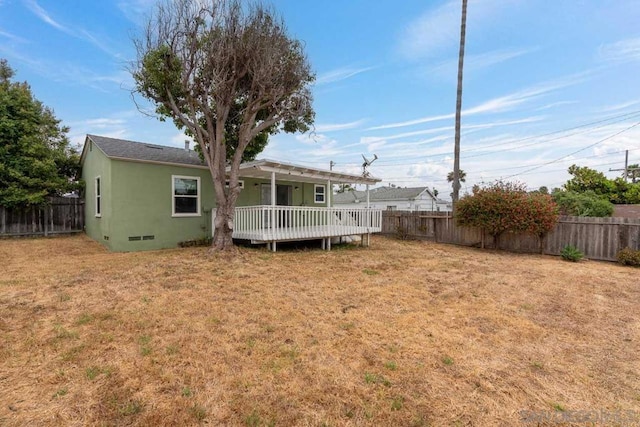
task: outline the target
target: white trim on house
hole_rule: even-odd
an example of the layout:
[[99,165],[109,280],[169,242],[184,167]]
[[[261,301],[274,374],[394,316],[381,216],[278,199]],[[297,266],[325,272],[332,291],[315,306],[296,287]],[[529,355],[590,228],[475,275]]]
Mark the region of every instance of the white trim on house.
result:
[[94,184],[95,210],[95,217],[101,218],[102,199],[101,180],[101,176],[96,176],[94,180]]
[[[323,184],[314,184],[314,203],[319,204],[323,204],[326,202],[327,198],[327,189],[325,185]],[[319,188],[323,188],[321,192],[317,192]],[[318,196],[321,196],[322,200],[318,200]]]
[[[171,176],[172,182],[172,190],[171,194],[172,204],[172,212],[171,210],[172,217],[197,217],[201,216],[201,184],[200,177],[196,176],[173,175]],[[175,190],[175,185],[176,179],[192,180],[196,180],[196,190],[197,194],[195,196],[191,195],[176,195]],[[176,197],[189,198],[194,198],[197,200],[196,205],[196,212],[192,213],[176,213]]]

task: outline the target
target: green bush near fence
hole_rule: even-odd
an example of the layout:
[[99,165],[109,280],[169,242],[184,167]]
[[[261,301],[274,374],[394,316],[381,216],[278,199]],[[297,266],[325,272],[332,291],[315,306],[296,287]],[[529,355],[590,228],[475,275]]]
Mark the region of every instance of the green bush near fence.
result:
[[638,267],[640,266],[640,250],[634,250],[628,247],[626,247],[618,252],[616,257],[618,262],[624,265]]
[[567,261],[573,262],[577,262],[581,260],[585,255],[576,247],[571,245],[566,245],[562,250],[560,254],[563,259]]

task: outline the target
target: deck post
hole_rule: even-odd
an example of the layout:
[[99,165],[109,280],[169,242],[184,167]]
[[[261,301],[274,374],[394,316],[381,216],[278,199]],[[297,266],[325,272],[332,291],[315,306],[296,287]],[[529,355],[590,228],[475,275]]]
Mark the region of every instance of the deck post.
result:
[[324,250],[325,250],[326,243],[326,239],[324,238],[322,238],[321,243],[321,249]]
[[370,187],[368,183],[366,186],[366,208],[369,209],[370,207]]
[[330,251],[331,251],[331,237],[328,237],[327,240],[327,250]]
[[[271,230],[274,240],[276,237],[276,186],[275,171],[272,171],[271,174],[271,216]],[[274,251],[275,253],[275,246]],[[275,239],[274,242],[275,245]]]

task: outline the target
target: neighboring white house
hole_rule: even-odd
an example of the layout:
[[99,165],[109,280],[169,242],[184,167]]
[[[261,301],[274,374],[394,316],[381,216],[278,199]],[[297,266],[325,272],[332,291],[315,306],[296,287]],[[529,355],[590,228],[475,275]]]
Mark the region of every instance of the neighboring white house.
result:
[[[369,199],[370,207],[391,210],[416,211],[451,211],[451,202],[436,198],[427,187],[399,188],[401,187],[380,187],[371,189]],[[358,191],[356,190],[333,194],[332,205],[339,207],[362,207],[366,206],[367,200],[366,191]]]

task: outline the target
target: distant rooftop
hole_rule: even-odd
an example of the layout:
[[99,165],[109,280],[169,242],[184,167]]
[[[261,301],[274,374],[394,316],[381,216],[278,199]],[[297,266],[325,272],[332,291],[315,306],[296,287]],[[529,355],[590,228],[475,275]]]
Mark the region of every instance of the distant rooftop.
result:
[[[369,200],[372,201],[384,201],[407,200],[413,200],[425,191],[429,196],[435,200],[441,201],[436,198],[427,187],[411,187],[407,188],[393,187],[379,187],[371,190]],[[346,191],[342,193],[338,193],[333,196],[333,202],[337,204],[348,203],[362,202],[366,201],[366,191]]]

